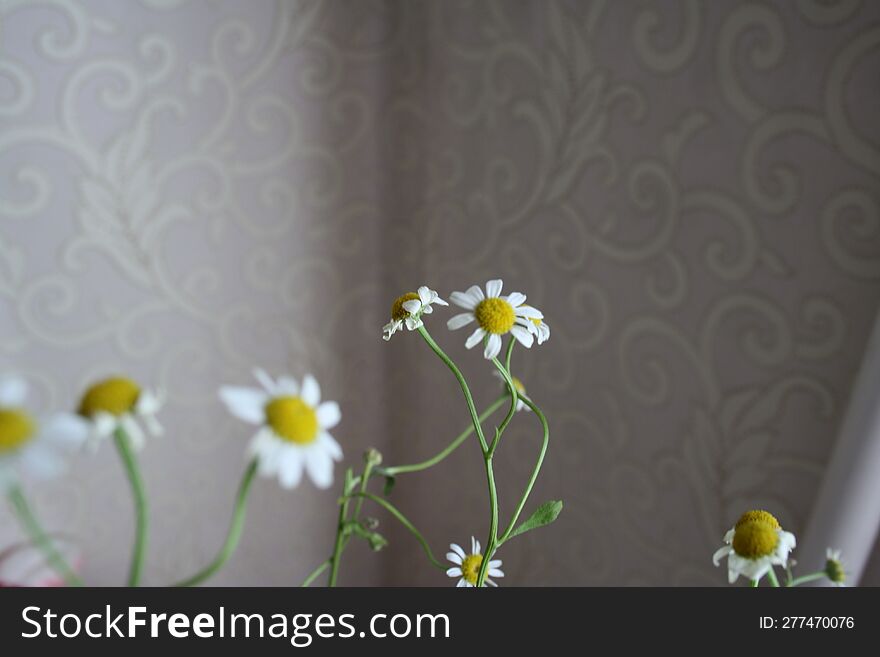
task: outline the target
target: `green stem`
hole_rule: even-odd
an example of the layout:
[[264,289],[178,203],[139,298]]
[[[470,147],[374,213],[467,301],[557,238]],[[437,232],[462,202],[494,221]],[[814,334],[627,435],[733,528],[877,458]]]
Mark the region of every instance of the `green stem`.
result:
[[502,422],[497,429],[495,437],[492,442],[488,451],[489,458],[492,457],[500,441],[501,436],[511,421],[516,411],[519,395],[509,370],[512,351],[515,344],[515,339],[511,337],[506,354],[506,367],[501,364],[496,357],[493,359],[493,363],[501,374],[507,386],[511,401],[509,411]]
[[[383,475],[393,476],[425,470],[437,464],[445,459],[461,445],[474,431],[474,426],[472,423],[445,448],[434,456],[424,461],[414,464],[408,465],[394,466],[386,468],[382,468],[378,471]],[[480,424],[497,411],[504,403],[508,395],[503,395],[489,406],[477,419]]]
[[772,566],[771,567],[767,574],[771,584],[771,586],[779,588],[779,582]]
[[445,571],[447,567],[437,560],[434,556],[426,539],[404,515],[390,503],[383,499],[369,493],[353,493],[350,497],[362,497],[370,500],[387,510],[391,514],[407,529],[411,532],[421,545],[431,563],[437,568]]
[[521,397],[522,401],[531,408],[541,423],[543,432],[542,444],[539,455],[532,473],[522,496],[516,507],[515,511],[506,530],[502,535],[498,542],[498,547],[508,540],[515,527],[519,517],[529,497],[542,466],[548,446],[549,440],[549,427],[546,418],[540,409],[536,406],[532,400],[527,397]]
[[751,580],[750,587],[757,588],[759,585],[759,581],[757,580]]
[[337,531],[334,546],[334,550],[330,560],[331,562],[331,568],[328,580],[328,587],[335,587],[337,582],[341,554],[344,547],[344,540],[345,536],[344,529],[347,517],[348,505],[351,498],[349,494],[349,490],[352,480],[352,471],[350,467],[346,472],[345,477],[344,490],[345,494],[343,498],[340,502],[340,509],[338,518]]
[[240,483],[230,526],[226,539],[223,545],[214,560],[205,568],[189,578],[174,585],[178,587],[189,587],[203,582],[221,569],[236,550],[243,532],[248,495],[258,467],[258,463],[255,458],[247,468]]
[[142,573],[146,549],[148,530],[148,507],[145,489],[135,454],[128,436],[120,426],[114,431],[114,438],[116,446],[121,458],[131,487],[135,505],[136,519],[136,530],[132,558],[127,586],[132,587],[138,586]]
[[786,585],[790,587],[798,586],[802,584],[823,579],[827,576],[824,571],[821,571],[799,577],[792,580]]
[[458,381],[467,403],[468,409],[484,455],[488,452],[488,447],[483,432],[469,388],[460,370],[455,364],[436,343],[423,325],[418,330],[423,339],[435,353],[447,366],[453,373]]
[[305,579],[300,586],[303,587],[307,587],[329,567],[331,563],[330,558],[322,563],[308,576]]
[[[485,464],[489,488],[490,514],[490,524],[489,535],[478,574],[476,586],[483,587],[488,570],[488,564],[496,548],[497,543],[498,521],[498,502],[491,455],[487,455],[485,459]],[[500,434],[496,434],[496,441]]]
[[68,586],[82,586],[83,582],[67,563],[43,529],[32,510],[21,488],[15,485],[8,493],[8,497],[19,520],[29,535],[31,540],[44,554],[49,564],[65,581]]

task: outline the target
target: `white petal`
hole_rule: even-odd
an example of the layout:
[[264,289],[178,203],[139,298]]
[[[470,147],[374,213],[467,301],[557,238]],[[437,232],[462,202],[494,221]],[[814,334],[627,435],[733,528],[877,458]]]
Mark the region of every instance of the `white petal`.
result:
[[313,448],[305,450],[305,466],[311,479],[318,488],[325,489],[329,487],[333,481],[333,462],[329,455],[322,450]]
[[467,310],[473,310],[479,302],[479,300],[469,293],[465,293],[456,291],[450,294],[450,301],[456,305]]
[[504,577],[504,573],[500,570],[496,568],[489,568],[487,572],[487,575],[493,577]]
[[434,304],[440,305],[443,306],[448,306],[449,304],[444,300],[438,296],[436,292],[434,294],[435,296],[432,302]]
[[433,299],[432,298],[433,296],[430,289],[426,286],[420,286],[417,291],[420,301],[422,304],[426,305],[431,303]]
[[485,584],[492,587],[498,587],[498,584],[490,579],[486,578],[485,580]]
[[269,399],[268,394],[260,390],[253,388],[225,386],[219,389],[219,396],[231,414],[239,419],[252,424],[262,424],[265,420],[265,406]]
[[118,425],[118,422],[115,416],[109,413],[99,411],[95,413],[92,419],[93,430],[93,434],[96,438],[101,439],[110,437],[115,431]]
[[328,432],[322,432],[318,439],[321,446],[331,458],[337,461],[341,460],[343,456],[343,452],[341,447],[335,439]]
[[717,550],[714,554],[712,559],[714,564],[716,567],[720,565],[720,560],[727,556],[731,553],[731,549],[729,545],[726,545],[721,548]]
[[273,396],[277,395],[277,388],[275,383],[265,370],[256,367],[253,371],[253,375],[269,394],[269,395]]
[[281,376],[278,380],[276,388],[278,394],[288,396],[297,396],[299,393],[299,386],[294,378],[287,376]]
[[423,326],[423,322],[420,318],[410,317],[405,318],[405,323],[408,330],[412,331],[417,329]]
[[478,285],[473,285],[465,292],[475,300],[476,304],[485,299],[485,296],[482,289]]
[[[445,557],[451,562],[460,566],[463,560],[462,556],[461,556],[455,552],[448,552]],[[459,576],[461,573],[459,567]]]
[[18,376],[7,375],[0,378],[0,407],[19,407],[23,406],[27,395],[28,387],[26,381]]
[[460,579],[456,585],[456,587],[467,587],[471,586],[463,579]]
[[481,328],[477,328],[469,337],[466,341],[465,346],[469,349],[473,348],[477,344],[483,339],[486,334],[485,330]]
[[515,324],[510,330],[513,335],[524,347],[529,348],[533,345],[534,337],[528,330]]
[[460,567],[452,567],[447,570],[446,573],[449,577],[461,577],[463,573]]
[[448,329],[452,330],[456,330],[474,321],[475,317],[473,313],[461,313],[450,318],[447,322]]
[[502,560],[490,560],[488,566],[491,569],[498,569],[503,564]]
[[542,312],[535,308],[530,306],[520,306],[515,308],[515,315],[521,317],[531,319],[543,319],[544,316]]
[[422,303],[418,300],[410,300],[403,303],[402,306],[404,310],[411,314],[415,314],[422,308]]
[[311,374],[307,374],[303,380],[300,396],[305,403],[314,408],[320,404],[321,397],[321,393],[319,385],[316,379]]
[[330,400],[319,405],[316,411],[317,421],[323,429],[330,429],[336,426],[341,421],[341,411],[338,403]]
[[279,482],[282,487],[286,489],[291,489],[297,486],[301,479],[303,468],[303,457],[302,450],[294,447],[289,447],[282,452],[278,461],[278,470]]
[[433,309],[431,305],[423,305],[422,308],[422,312],[425,314],[431,314],[433,313]]
[[453,543],[451,544],[450,545],[450,549],[454,552],[458,554],[462,559],[466,556],[466,554],[463,548],[457,544]]
[[58,413],[42,421],[40,425],[40,438],[52,444],[66,448],[73,449],[80,447],[87,440],[90,429],[89,423],[83,417],[70,413]]
[[501,279],[494,279],[487,282],[486,287],[486,293],[488,298],[492,298],[499,297],[501,293],[502,289],[503,283]]
[[474,537],[472,535],[472,554],[479,554],[481,550],[481,545],[479,541]]
[[489,337],[484,350],[484,357],[490,360],[496,357],[500,352],[502,345],[501,337],[497,334],[492,333]]
[[164,428],[154,415],[146,415],[140,418],[150,435],[154,437],[158,437],[164,435]]
[[135,410],[138,415],[155,415],[161,408],[165,399],[165,394],[161,391],[157,391],[143,390],[138,397]]
[[732,528],[726,532],[724,538],[723,536],[723,541],[728,544],[732,543],[733,539],[735,535],[735,528]]
[[512,306],[516,308],[526,301],[527,297],[523,294],[519,292],[513,292],[506,297],[507,302]]
[[130,414],[126,414],[120,417],[119,423],[122,429],[127,435],[132,446],[135,450],[139,450],[143,448],[145,444],[145,434],[140,426]]

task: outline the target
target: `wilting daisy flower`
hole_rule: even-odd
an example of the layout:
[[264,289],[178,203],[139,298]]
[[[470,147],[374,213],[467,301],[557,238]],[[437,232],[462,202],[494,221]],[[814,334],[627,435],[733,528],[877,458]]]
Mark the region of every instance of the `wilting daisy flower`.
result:
[[27,383],[19,377],[0,377],[0,493],[5,493],[22,479],[31,477],[39,479],[52,478],[65,470],[64,452],[72,451],[84,442],[88,434],[88,425],[82,418],[70,413],[57,413],[38,420],[24,408],[27,392]]
[[160,391],[154,391],[143,389],[132,380],[125,377],[117,376],[105,379],[93,385],[86,390],[79,407],[79,414],[92,422],[92,429],[89,441],[92,448],[96,448],[102,440],[111,436],[119,427],[126,433],[134,448],[139,449],[143,447],[146,435],[141,427],[141,422],[149,434],[155,437],[163,434],[163,428],[155,417],[164,403],[164,394]]
[[451,301],[467,311],[451,318],[447,323],[449,330],[457,330],[476,320],[478,327],[469,337],[466,342],[466,347],[470,349],[488,336],[483,356],[487,359],[495,358],[501,350],[502,341],[501,336],[510,333],[522,344],[529,349],[532,345],[534,338],[529,326],[531,319],[543,319],[543,313],[525,304],[526,296],[518,292],[514,292],[505,297],[501,297],[502,283],[500,279],[487,281],[485,295],[479,286],[473,285],[465,292],[453,292],[450,296]]
[[[524,385],[520,379],[512,375],[512,380],[518,396],[516,411],[530,411],[530,407],[521,400],[525,399],[529,399]],[[507,390],[507,383],[503,376],[498,370],[493,371],[493,375],[501,381],[505,390]]]
[[846,576],[847,574],[844,565],[841,560],[841,551],[827,548],[826,553],[826,562],[824,570],[826,577],[831,581],[832,585],[841,587],[845,585]]
[[304,468],[316,486],[326,489],[333,483],[333,461],[342,459],[342,449],[328,431],[339,423],[341,414],[338,404],[331,401],[321,402],[320,386],[312,375],[305,375],[301,387],[291,377],[281,377],[276,381],[262,370],[258,369],[253,372],[263,389],[226,386],[219,393],[229,412],[239,419],[260,427],[249,446],[248,453],[258,460],[258,471],[262,476],[277,477],[282,487],[291,488],[298,486]]
[[785,567],[789,553],[795,546],[796,540],[794,535],[783,530],[775,517],[767,511],[753,510],[745,513],[737,522],[734,528],[728,531],[724,538],[725,546],[714,553],[713,560],[716,566],[720,565],[720,560],[726,556],[728,560],[729,582],[734,583],[739,575],[753,581],[759,580],[775,565]]
[[538,345],[542,345],[545,341],[549,339],[550,333],[550,329],[549,327],[542,318],[532,317],[526,325],[530,332],[534,334],[537,340]]
[[423,325],[421,318],[422,314],[429,314],[433,312],[432,304],[448,306],[447,302],[440,298],[437,292],[425,286],[420,286],[417,292],[406,293],[395,300],[392,305],[390,322],[383,327],[383,339],[388,341],[394,333],[401,329],[405,325],[407,329],[411,331],[417,329]]
[[[446,555],[447,559],[455,565],[447,570],[447,576],[454,578],[460,578],[456,587],[475,587],[483,559],[480,542],[472,537],[470,553],[465,553],[464,549],[457,544],[450,544],[451,551]],[[503,577],[504,573],[500,569],[502,560],[493,560],[489,562],[485,584],[497,587],[497,583],[488,577]]]

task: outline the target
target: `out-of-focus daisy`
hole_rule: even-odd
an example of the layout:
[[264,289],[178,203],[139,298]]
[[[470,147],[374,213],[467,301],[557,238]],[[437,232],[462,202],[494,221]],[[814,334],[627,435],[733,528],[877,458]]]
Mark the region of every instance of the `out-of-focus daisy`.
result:
[[826,553],[826,562],[824,570],[826,577],[831,581],[832,585],[841,587],[845,585],[846,577],[847,574],[843,563],[841,560],[841,551],[827,548]]
[[534,334],[537,340],[538,345],[541,345],[550,338],[550,327],[546,323],[543,318],[538,318],[532,317],[526,325],[530,332]]
[[[472,536],[470,553],[466,553],[464,549],[457,544],[450,544],[451,551],[446,555],[447,559],[455,565],[447,570],[447,576],[459,579],[456,587],[475,587],[483,559],[480,542]],[[484,584],[497,587],[497,583],[490,579],[490,577],[502,578],[504,574],[500,568],[502,564],[502,560],[491,560],[488,565],[487,576]]]
[[404,326],[410,331],[415,330],[423,325],[422,314],[429,314],[433,312],[432,304],[448,306],[447,302],[440,298],[437,292],[425,286],[420,286],[417,292],[406,293],[395,300],[391,309],[391,320],[383,328],[383,339],[389,341],[392,335]]
[[318,488],[328,488],[333,482],[333,461],[342,459],[342,449],[328,431],[339,423],[341,414],[338,404],[332,401],[321,402],[321,391],[318,383],[312,375],[305,375],[301,386],[291,377],[283,376],[274,381],[264,370],[256,369],[253,374],[263,388],[255,388],[227,386],[220,389],[220,397],[231,414],[246,422],[260,427],[249,445],[248,453],[258,460],[258,471],[262,476],[277,477],[281,486],[288,489],[298,486],[304,468]]
[[126,433],[134,448],[141,449],[145,442],[145,434],[141,422],[151,436],[160,436],[164,429],[155,417],[164,403],[164,392],[141,389],[137,383],[127,377],[113,376],[96,383],[87,389],[80,403],[78,413],[91,422],[92,429],[89,441],[92,448],[96,448],[102,440],[112,436],[119,427]]
[[758,581],[775,565],[785,567],[790,551],[796,546],[796,539],[792,533],[784,531],[775,517],[767,511],[753,510],[743,514],[734,527],[727,532],[724,538],[725,546],[716,551],[713,557],[714,564],[718,566],[722,557],[727,557],[729,582],[734,583],[739,575],[753,581]]
[[81,446],[88,434],[88,425],[82,418],[70,413],[59,413],[38,419],[24,409],[28,388],[26,382],[18,376],[0,377],[0,493],[7,492],[24,478],[46,479],[56,476],[65,470],[65,454]]
[[[520,379],[512,375],[511,377],[518,396],[516,411],[525,411],[530,412],[531,410],[528,405],[524,403],[523,399],[529,399],[524,385]],[[500,380],[506,392],[507,389],[507,383],[500,371],[494,370],[493,375]]]
[[518,292],[513,292],[505,297],[501,296],[503,282],[499,279],[487,281],[485,294],[479,286],[474,285],[464,292],[454,292],[449,296],[452,302],[467,311],[449,319],[447,325],[450,330],[456,330],[476,321],[478,326],[466,341],[465,345],[469,350],[488,336],[484,350],[484,358],[489,359],[495,358],[501,350],[503,335],[510,333],[525,347],[530,348],[535,340],[529,327],[532,319],[543,319],[543,314],[535,308],[525,305],[526,296]]

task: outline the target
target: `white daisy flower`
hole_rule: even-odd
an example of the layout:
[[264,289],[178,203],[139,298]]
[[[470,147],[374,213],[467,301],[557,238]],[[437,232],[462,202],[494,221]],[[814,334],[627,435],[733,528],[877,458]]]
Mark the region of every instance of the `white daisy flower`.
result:
[[844,587],[847,574],[844,564],[841,560],[841,551],[827,548],[826,553],[826,562],[824,570],[826,576],[831,582],[833,586]]
[[451,318],[447,323],[449,330],[457,330],[476,320],[478,327],[464,343],[469,350],[488,336],[484,350],[484,357],[491,360],[499,354],[502,344],[502,336],[510,332],[524,347],[530,348],[534,340],[530,319],[543,319],[543,314],[536,309],[525,305],[526,296],[516,291],[505,297],[501,296],[503,282],[499,279],[487,281],[485,294],[479,286],[473,285],[465,292],[453,292],[450,296],[450,300],[467,311]]
[[383,327],[383,339],[389,341],[392,335],[404,326],[410,331],[415,330],[424,325],[420,317],[424,314],[429,314],[433,312],[432,304],[448,306],[447,302],[440,298],[437,292],[421,285],[416,292],[407,293],[396,299],[392,305],[390,322]]
[[162,435],[164,429],[155,417],[164,403],[164,393],[160,390],[155,391],[143,389],[131,379],[119,375],[102,380],[86,390],[79,407],[79,414],[91,422],[92,428],[89,443],[91,448],[96,449],[103,440],[112,436],[119,427],[125,432],[135,449],[141,449],[145,442],[145,431],[155,437]]
[[[516,409],[517,412],[522,411],[530,412],[531,408],[521,400],[525,399],[529,399],[524,385],[520,379],[512,375],[512,380],[515,388],[516,388],[518,397]],[[507,390],[507,383],[502,374],[498,370],[494,370],[493,375],[500,380],[505,390]]]
[[[470,553],[466,553],[457,543],[450,544],[451,551],[445,555],[455,566],[447,570],[447,576],[459,579],[456,587],[475,587],[483,558],[480,542],[472,536]],[[485,584],[496,588],[498,584],[488,577],[503,577],[504,573],[500,569],[502,560],[492,560],[489,562]]]
[[304,468],[318,488],[327,488],[333,483],[333,462],[343,459],[341,447],[328,431],[339,423],[342,415],[338,404],[332,401],[321,402],[321,391],[318,383],[312,375],[306,375],[300,387],[293,378],[283,376],[274,381],[264,370],[256,369],[254,375],[263,389],[227,386],[220,389],[219,395],[231,414],[246,422],[260,427],[249,445],[248,454],[258,460],[258,471],[262,476],[277,477],[281,486],[288,489],[298,486]]
[[549,339],[550,333],[550,328],[542,318],[532,317],[526,326],[530,332],[534,334],[537,340],[538,345],[541,345]]
[[66,467],[64,453],[72,451],[82,445],[88,435],[88,425],[83,419],[71,413],[57,413],[38,420],[24,409],[28,388],[26,382],[17,376],[0,377],[0,493],[6,493],[24,478],[49,479],[62,473]]
[[743,514],[734,527],[724,537],[725,546],[716,551],[713,557],[714,564],[718,566],[722,557],[727,557],[729,582],[734,583],[739,575],[753,581],[760,580],[775,565],[785,567],[790,552],[796,545],[795,535],[783,530],[775,517],[767,511],[753,510]]

